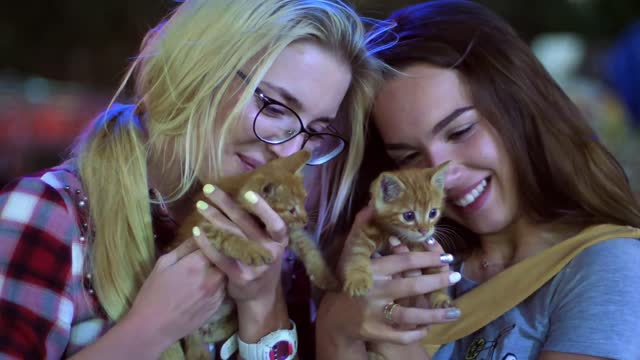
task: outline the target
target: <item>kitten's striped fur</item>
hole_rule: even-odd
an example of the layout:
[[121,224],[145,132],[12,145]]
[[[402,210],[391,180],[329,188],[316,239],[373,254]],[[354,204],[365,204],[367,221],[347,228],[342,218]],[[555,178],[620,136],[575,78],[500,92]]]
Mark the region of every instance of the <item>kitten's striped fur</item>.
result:
[[[355,235],[348,239],[345,247],[346,255],[342,271],[344,281],[343,290],[354,296],[365,295],[373,285],[370,260],[374,253],[388,251],[388,239],[393,235],[412,250],[425,251],[423,243],[433,236],[436,224],[440,217],[444,199],[444,183],[448,162],[434,168],[413,168],[381,173],[372,184],[370,188],[375,214],[372,222],[359,229]],[[451,300],[444,289],[430,294],[431,307],[441,307],[450,306]]]

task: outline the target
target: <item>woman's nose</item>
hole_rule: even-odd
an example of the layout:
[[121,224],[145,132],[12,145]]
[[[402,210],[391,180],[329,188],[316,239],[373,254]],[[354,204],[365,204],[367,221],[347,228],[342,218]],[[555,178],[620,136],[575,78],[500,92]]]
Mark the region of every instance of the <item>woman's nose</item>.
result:
[[269,149],[273,152],[279,157],[286,157],[302,149],[304,141],[304,134],[302,133],[283,143],[275,145],[268,145]]
[[462,165],[455,162],[451,161],[447,169],[445,183],[445,190],[456,186],[456,184],[460,181],[462,173]]

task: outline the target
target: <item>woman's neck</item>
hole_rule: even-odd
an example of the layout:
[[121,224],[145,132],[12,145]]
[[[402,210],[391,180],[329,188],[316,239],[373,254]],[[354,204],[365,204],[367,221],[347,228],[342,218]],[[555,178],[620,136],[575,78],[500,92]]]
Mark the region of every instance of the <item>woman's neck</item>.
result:
[[485,281],[512,265],[541,252],[563,240],[575,235],[580,229],[573,226],[558,224],[537,224],[522,218],[497,233],[480,236],[480,245],[465,262],[465,275],[479,282]]

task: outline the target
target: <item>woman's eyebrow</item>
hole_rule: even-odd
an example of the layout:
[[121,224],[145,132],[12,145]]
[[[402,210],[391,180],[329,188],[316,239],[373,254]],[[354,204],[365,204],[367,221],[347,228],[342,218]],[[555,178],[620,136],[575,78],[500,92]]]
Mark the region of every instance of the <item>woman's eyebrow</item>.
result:
[[[449,124],[461,115],[466,112],[474,108],[473,106],[467,106],[465,107],[457,108],[444,118],[437,123],[434,127],[432,131],[432,135],[435,136],[441,131]],[[387,151],[401,151],[412,150],[415,148],[410,145],[402,143],[386,143],[384,145]]]
[[287,90],[279,86],[273,84],[267,81],[263,80],[260,87],[266,87],[278,93],[278,94],[288,106],[289,106],[303,112],[304,108],[300,100],[299,100],[292,94]]
[[435,136],[441,131],[450,123],[464,113],[474,108],[473,106],[467,106],[456,109],[437,123],[433,128],[432,135]]

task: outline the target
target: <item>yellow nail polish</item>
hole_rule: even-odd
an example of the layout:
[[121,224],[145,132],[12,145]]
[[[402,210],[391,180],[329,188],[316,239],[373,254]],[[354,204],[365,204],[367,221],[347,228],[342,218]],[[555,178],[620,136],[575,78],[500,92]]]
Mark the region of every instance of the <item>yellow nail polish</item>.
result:
[[192,228],[192,232],[194,236],[200,236],[201,232],[198,226],[195,226]]
[[216,188],[213,185],[209,184],[205,184],[203,188],[203,192],[207,195],[208,195],[214,192]]
[[201,210],[205,210],[210,206],[207,203],[201,200],[198,200],[196,204],[197,208]]
[[258,201],[258,197],[255,192],[251,191],[247,191],[244,195],[245,200],[248,202],[252,204],[256,204]]

